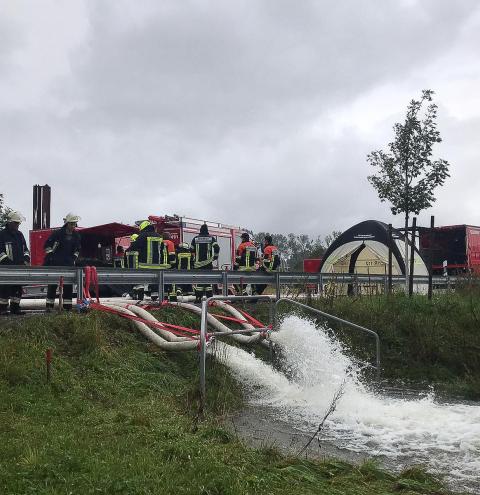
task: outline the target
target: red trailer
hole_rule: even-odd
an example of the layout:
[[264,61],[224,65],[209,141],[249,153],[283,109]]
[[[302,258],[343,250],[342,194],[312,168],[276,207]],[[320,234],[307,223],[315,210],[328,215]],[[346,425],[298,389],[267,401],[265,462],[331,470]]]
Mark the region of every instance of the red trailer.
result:
[[480,274],[480,227],[467,225],[456,225],[452,226],[435,227],[432,232],[427,229],[420,231],[420,252],[427,261],[430,255],[432,256],[433,273],[438,275],[443,274],[445,269],[450,276],[465,273]]
[[304,259],[303,262],[303,271],[309,273],[318,273],[320,269],[322,258],[317,258],[313,259]]
[[[113,223],[105,224],[87,228],[77,228],[81,235],[82,243],[79,259],[79,264],[84,265],[107,266],[113,265],[113,257],[116,251],[116,246],[121,245],[127,248],[130,244],[130,236],[135,233],[138,233],[138,227],[114,222]],[[55,229],[51,228],[49,229],[31,230],[29,235],[30,241],[31,261],[32,265],[37,266],[42,265],[44,260],[44,245],[46,241],[51,234]]]

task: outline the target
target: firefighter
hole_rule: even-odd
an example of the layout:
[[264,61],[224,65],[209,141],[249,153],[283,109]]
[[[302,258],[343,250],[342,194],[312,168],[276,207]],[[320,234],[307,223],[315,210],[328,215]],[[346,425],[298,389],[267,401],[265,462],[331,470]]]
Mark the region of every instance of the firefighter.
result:
[[[234,270],[246,272],[256,271],[257,267],[256,265],[257,257],[257,248],[255,244],[251,241],[248,233],[245,232],[241,234],[241,238],[242,242],[237,249]],[[244,295],[248,295],[247,294],[242,287],[236,285],[235,286],[237,293]],[[252,293],[254,292],[255,286],[252,285]]]
[[127,268],[134,268],[134,269],[138,268],[138,251],[135,250],[134,245],[135,242],[140,235],[135,233],[130,236],[130,240],[131,242],[129,247],[125,253],[124,266]]
[[[44,244],[45,255],[44,266],[74,266],[79,256],[81,247],[81,240],[80,235],[76,230],[77,225],[80,217],[72,213],[68,213],[64,219],[64,223],[63,227],[53,232]],[[63,309],[68,311],[72,309],[72,299],[73,287],[70,283],[64,286],[63,299]],[[46,304],[47,311],[51,311],[54,307],[57,284],[48,284]],[[82,288],[78,286],[77,290],[80,295]]]
[[240,245],[238,246],[236,256],[236,269],[240,271],[255,271],[257,267],[256,268],[257,252],[257,248],[255,244],[250,240],[248,233],[242,233],[241,237],[242,241]]
[[125,251],[123,246],[119,245],[118,245],[116,249],[116,252],[113,261],[113,267],[116,268],[125,268]]
[[[168,245],[164,242],[163,235],[156,232],[155,227],[149,220],[144,220],[139,227],[140,232],[137,239],[130,245],[130,252],[138,252],[138,261],[135,268],[144,269],[155,269],[159,270],[171,268],[170,260],[172,255],[168,253]],[[156,285],[149,285],[148,289],[151,293],[156,289]]]
[[[28,265],[30,262],[30,254],[28,250],[24,236],[19,230],[20,223],[26,219],[18,212],[14,211],[10,211],[7,216],[7,222],[5,228],[0,231],[0,265]],[[19,315],[23,313],[20,310],[20,304],[22,293],[22,286],[14,285],[0,285],[0,315],[4,315],[8,314],[8,304],[10,299],[10,313],[14,315]]]
[[[280,254],[278,249],[273,243],[272,236],[266,234],[262,248],[262,256],[260,262],[260,266],[259,271],[269,273],[273,273],[279,270],[281,260],[280,259]],[[261,295],[267,286],[267,284],[256,284],[256,294]]]
[[[194,255],[194,269],[213,270],[213,262],[217,260],[219,255],[220,249],[216,237],[209,234],[208,226],[204,223],[200,228],[199,235],[194,237],[191,243],[191,249]],[[208,297],[213,296],[213,289],[212,285],[206,284],[197,284],[195,288],[195,302],[200,302],[204,294]]]
[[[191,270],[193,265],[193,253],[191,248],[188,243],[184,242],[179,245],[176,250],[176,255],[177,259],[176,266],[177,270]],[[177,296],[184,296],[193,294],[193,284],[182,284],[177,286],[176,292]]]

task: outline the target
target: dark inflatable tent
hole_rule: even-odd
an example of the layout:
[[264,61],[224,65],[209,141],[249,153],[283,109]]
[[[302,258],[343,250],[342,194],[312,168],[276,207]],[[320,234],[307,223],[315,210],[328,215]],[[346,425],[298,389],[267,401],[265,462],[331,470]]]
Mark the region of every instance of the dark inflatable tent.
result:
[[[322,260],[319,271],[323,273],[333,273],[386,274],[388,270],[389,237],[388,232],[388,225],[382,222],[374,220],[368,220],[357,224],[342,233],[328,248]],[[399,275],[405,274],[404,242],[404,235],[399,231],[393,228],[392,257],[392,275]],[[414,269],[414,275],[428,275],[428,269],[417,248],[415,246]]]

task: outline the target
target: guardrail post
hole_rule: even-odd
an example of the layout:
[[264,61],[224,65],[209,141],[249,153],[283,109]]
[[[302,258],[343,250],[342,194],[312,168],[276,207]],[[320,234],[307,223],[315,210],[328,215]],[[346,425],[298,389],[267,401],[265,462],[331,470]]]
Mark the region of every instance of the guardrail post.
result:
[[428,251],[428,269],[429,273],[428,284],[428,300],[432,299],[433,287],[433,255],[432,257],[434,242],[434,226],[435,224],[434,217],[432,214],[431,218],[429,234],[429,241],[430,245]]
[[159,303],[162,303],[164,299],[164,272],[163,270],[159,270],[158,275],[158,299]]
[[83,269],[81,268],[77,268],[76,272],[77,290],[77,304],[80,304],[83,298]]
[[222,284],[223,288],[222,291],[222,295],[226,297],[228,296],[228,274],[227,270],[223,270],[222,275]]
[[275,280],[276,296],[276,300],[279,300],[281,296],[280,283],[280,272],[276,272],[275,275]]

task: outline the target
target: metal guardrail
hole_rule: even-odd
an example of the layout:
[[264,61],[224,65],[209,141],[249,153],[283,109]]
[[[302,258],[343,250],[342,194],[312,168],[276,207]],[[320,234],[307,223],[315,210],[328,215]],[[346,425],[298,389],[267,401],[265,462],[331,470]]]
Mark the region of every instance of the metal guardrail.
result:
[[[278,272],[274,273],[256,272],[247,272],[227,270],[193,270],[189,271],[175,270],[138,270],[97,267],[98,281],[100,285],[131,284],[157,284],[162,277],[164,284],[187,284],[191,283],[214,284],[246,284],[297,285],[313,284],[321,286],[326,283],[333,281],[340,284],[373,282],[386,285],[388,276],[381,275],[349,274],[342,273],[334,274],[291,272]],[[57,283],[61,276],[66,284],[75,283],[79,278],[78,273],[84,270],[80,267],[42,267],[12,266],[0,265],[0,285],[24,285]],[[435,285],[446,285],[454,283],[458,280],[465,280],[465,277],[447,277],[437,276],[432,278]],[[414,284],[428,285],[428,276],[414,276]],[[405,276],[392,276],[393,284],[400,284],[405,282]],[[280,297],[278,288],[276,296]]]
[[279,298],[275,304],[274,323],[274,327],[276,330],[277,318],[277,308],[282,302],[286,302],[302,308],[326,318],[348,326],[361,331],[367,333],[375,338],[376,346],[376,367],[375,365],[377,380],[379,380],[380,376],[380,339],[378,334],[374,331],[367,328],[335,316],[288,298]]

